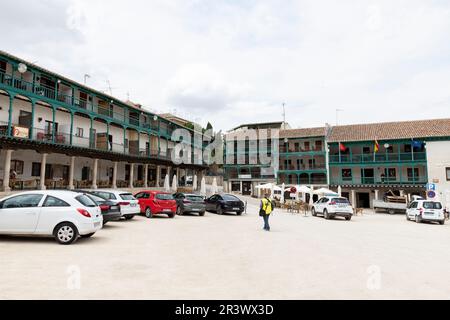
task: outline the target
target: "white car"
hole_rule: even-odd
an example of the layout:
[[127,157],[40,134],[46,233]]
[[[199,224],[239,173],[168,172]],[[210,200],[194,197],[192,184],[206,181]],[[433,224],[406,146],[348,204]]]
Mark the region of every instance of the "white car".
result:
[[81,193],[66,191],[31,191],[10,196],[0,200],[0,234],[7,235],[23,235],[52,236],[61,244],[67,245],[71,244],[77,240],[79,236],[84,237],[90,237],[103,227],[103,218],[100,208],[87,196]]
[[406,213],[406,218],[408,221],[413,220],[419,223],[425,221],[434,222],[438,222],[442,225],[446,224],[445,223],[445,215],[443,206],[440,202],[428,200],[419,200],[411,202],[408,207]]
[[132,220],[135,216],[140,214],[140,209],[139,202],[131,193],[119,190],[95,190],[90,192],[100,197],[111,201],[119,206],[121,214],[121,216],[127,220]]
[[350,221],[353,215],[353,209],[348,199],[341,197],[323,197],[313,205],[312,210],[312,215],[315,216],[319,215],[323,215],[325,219],[332,219],[337,216],[344,217],[348,221]]

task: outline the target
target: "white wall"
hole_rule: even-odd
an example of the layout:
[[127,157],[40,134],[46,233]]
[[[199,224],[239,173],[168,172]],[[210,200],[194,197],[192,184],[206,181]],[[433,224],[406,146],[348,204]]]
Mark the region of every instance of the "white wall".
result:
[[446,172],[446,168],[450,168],[450,141],[437,141],[435,142],[427,142],[428,171],[428,178],[430,183],[436,183],[438,188],[438,192],[440,196],[440,200],[450,209],[450,195],[445,196],[447,192],[450,193],[450,181],[447,181]]

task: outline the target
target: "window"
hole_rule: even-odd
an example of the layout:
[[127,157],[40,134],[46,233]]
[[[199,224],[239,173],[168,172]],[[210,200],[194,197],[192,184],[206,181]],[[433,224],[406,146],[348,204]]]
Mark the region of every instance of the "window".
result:
[[407,171],[407,175],[409,179],[416,178],[416,179],[419,178],[419,169],[417,168],[408,168]]
[[107,192],[95,191],[97,192],[93,192],[93,193],[102,198],[106,200],[116,200],[116,196],[112,193]]
[[352,179],[352,169],[342,169],[342,179],[345,181],[351,181]]
[[1,60],[0,61],[0,72],[1,72],[5,73],[6,71],[7,63],[5,61]]
[[418,202],[412,202],[409,207],[409,209],[414,209],[418,207]]
[[32,165],[32,172],[31,176],[36,177],[40,177],[41,165],[41,163],[39,163],[33,162]]
[[24,161],[18,160],[12,160],[11,163],[11,170],[12,170],[19,175],[22,175],[23,173]]
[[161,200],[174,200],[173,196],[170,194],[157,194],[156,197],[156,199]]
[[369,147],[363,147],[363,154],[370,154],[371,152],[371,148]]
[[306,142],[304,143],[305,151],[310,151],[310,142]]
[[134,196],[130,193],[123,193],[125,194],[120,194],[120,197],[124,200],[135,200]]
[[22,195],[7,199],[0,203],[0,208],[4,209],[17,208],[28,208],[37,207],[42,199],[43,195],[29,194],[25,195]]
[[49,135],[53,134],[53,132],[57,133],[58,131],[58,123],[46,120],[45,123],[45,132]]
[[149,199],[150,195],[147,193],[140,193],[138,194],[137,194],[135,198],[138,199]]
[[98,206],[96,204],[92,199],[85,195],[79,195],[81,196],[77,196],[75,199],[84,206],[87,207],[94,207]]
[[423,204],[423,208],[426,209],[432,209],[441,210],[443,207],[441,203],[439,202],[433,202],[429,201],[431,202],[424,202]]
[[76,128],[76,132],[75,136],[78,137],[83,138],[84,136],[84,129],[82,128],[78,128],[80,127]]
[[450,181],[450,168],[446,168],[446,180],[449,181]]
[[43,205],[43,207],[70,207],[70,205],[66,202],[58,198],[51,196],[47,196],[47,197]]

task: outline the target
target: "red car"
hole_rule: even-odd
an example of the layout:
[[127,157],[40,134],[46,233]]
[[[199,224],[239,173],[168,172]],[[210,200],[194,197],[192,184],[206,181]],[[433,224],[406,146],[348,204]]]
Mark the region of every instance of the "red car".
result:
[[156,214],[167,214],[169,218],[174,218],[176,214],[177,209],[177,205],[176,201],[171,194],[163,192],[157,191],[143,191],[136,194],[135,197],[139,202],[141,214],[145,214],[146,218],[152,218]]

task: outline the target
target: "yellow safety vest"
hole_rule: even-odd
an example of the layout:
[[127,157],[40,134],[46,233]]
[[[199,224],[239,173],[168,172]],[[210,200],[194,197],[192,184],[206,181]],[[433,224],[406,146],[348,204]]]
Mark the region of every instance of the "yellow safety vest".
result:
[[270,215],[272,212],[272,205],[271,201],[265,198],[263,199],[262,200],[262,204],[263,204],[262,208],[264,212],[268,215]]

